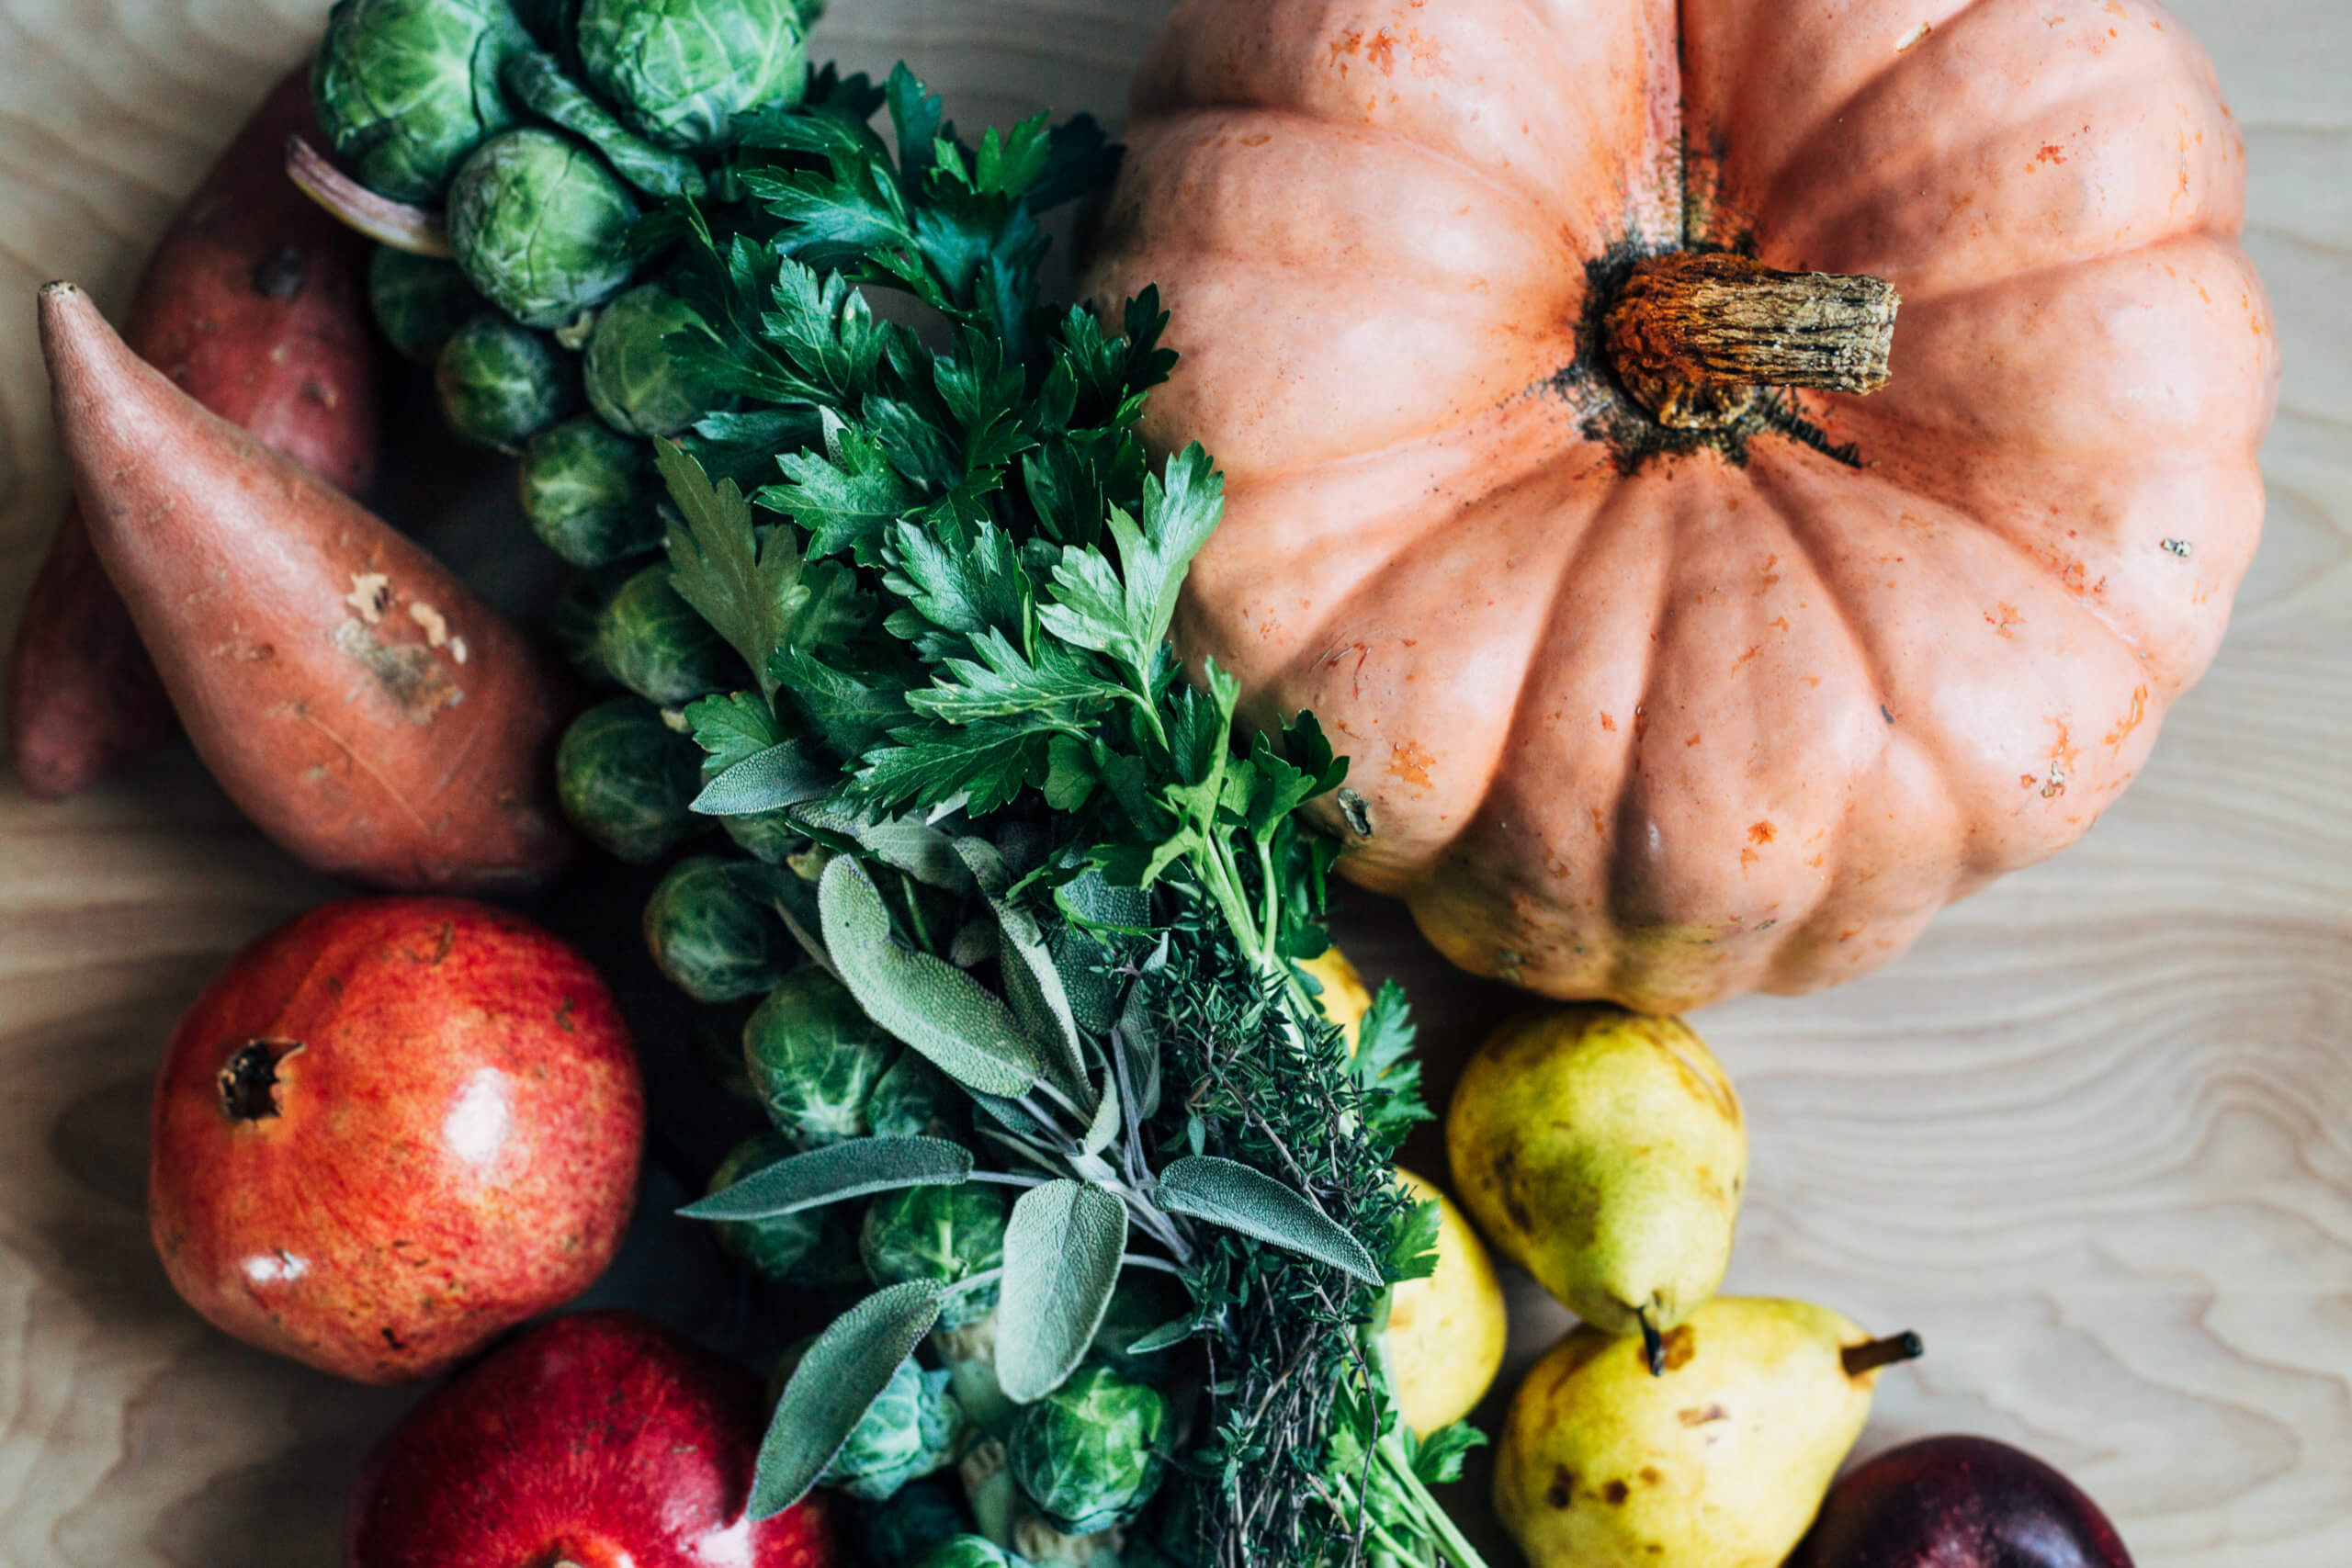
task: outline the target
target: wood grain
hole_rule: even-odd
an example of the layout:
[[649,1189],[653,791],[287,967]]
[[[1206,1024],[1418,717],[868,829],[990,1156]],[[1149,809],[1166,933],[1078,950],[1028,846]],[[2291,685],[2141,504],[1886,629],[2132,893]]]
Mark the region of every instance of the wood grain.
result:
[[[2175,6],[2209,43],[2247,135],[2253,171],[2249,244],[2278,303],[2287,363],[2267,536],[2220,664],[2176,713],[2145,778],[2075,851],[1947,913],[1915,953],[1881,976],[1815,998],[1740,1002],[1697,1020],[1739,1081],[1755,1126],[1754,1181],[1731,1288],[1818,1298],[1878,1326],[1919,1328],[1930,1359],[1886,1380],[1864,1451],[1931,1430],[1974,1429],[2028,1446],[2068,1469],[2115,1514],[2145,1568],[2339,1568],[2352,1561],[2352,12],[2335,0],[2196,0]],[[402,1397],[345,1387],[225,1342],[180,1308],[150,1254],[141,1213],[147,1081],[168,1025],[220,961],[263,928],[331,892],[247,831],[184,755],[86,800],[50,807],[0,782],[0,1565],[315,1564],[335,1560],[345,1480]],[[0,625],[14,617],[62,494],[32,333],[32,287],[68,275],[119,308],[146,246],[250,106],[317,30],[324,0],[0,0]],[[968,125],[1053,106],[1115,116],[1126,76],[1167,0],[835,0],[820,42],[870,70],[903,54],[923,64]],[[1367,969],[1405,975],[1419,998],[1438,1084],[1512,998],[1445,974],[1392,909],[1360,908],[1346,928]],[[1516,1281],[1514,1371],[1559,1332],[1564,1315]],[[694,1271],[665,1253],[662,1304],[679,1312]],[[650,1225],[639,1254],[680,1244]],[[1444,1166],[1433,1142],[1413,1155],[1433,1175]]]

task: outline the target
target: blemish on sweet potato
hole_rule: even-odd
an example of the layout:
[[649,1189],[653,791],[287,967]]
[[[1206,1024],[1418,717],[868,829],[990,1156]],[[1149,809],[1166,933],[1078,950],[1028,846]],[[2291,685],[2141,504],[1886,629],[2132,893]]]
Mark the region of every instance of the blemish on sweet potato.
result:
[[427,648],[413,643],[384,643],[361,620],[352,619],[340,624],[333,637],[336,649],[365,669],[413,724],[429,725],[437,714],[462,702],[463,693]]

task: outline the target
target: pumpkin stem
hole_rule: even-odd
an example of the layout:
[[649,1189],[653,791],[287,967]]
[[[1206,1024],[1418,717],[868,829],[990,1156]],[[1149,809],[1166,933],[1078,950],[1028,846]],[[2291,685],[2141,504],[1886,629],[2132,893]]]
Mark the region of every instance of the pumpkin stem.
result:
[[1885,385],[1899,295],[1891,283],[1871,276],[1776,271],[1747,257],[1726,253],[1679,252],[1639,262],[1606,318],[1609,354],[1623,385],[1663,424],[1677,428],[1718,428],[1747,414],[1764,387],[1804,387],[1866,394]]

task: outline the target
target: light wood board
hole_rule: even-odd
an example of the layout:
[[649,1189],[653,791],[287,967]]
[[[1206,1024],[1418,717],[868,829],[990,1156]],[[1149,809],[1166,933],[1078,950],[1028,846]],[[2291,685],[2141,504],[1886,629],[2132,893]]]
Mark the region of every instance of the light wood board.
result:
[[[1755,1124],[1754,1179],[1731,1288],[1819,1298],[1876,1326],[1921,1329],[1930,1359],[1886,1379],[1864,1450],[1938,1429],[1980,1430],[2029,1447],[2067,1469],[2113,1512],[2145,1568],[2340,1568],[2352,1562],[2352,12],[2338,0],[2185,0],[2247,133],[2252,169],[2250,246],[2277,302],[2287,364],[2281,416],[2267,450],[2269,530],[2218,667],[2176,713],[2146,776],[2075,851],[1947,913],[1916,953],[1881,976],[1816,998],[1740,1002],[1698,1019],[1739,1082]],[[216,964],[254,933],[332,891],[251,835],[184,755],[67,807],[37,805],[0,779],[0,1565],[271,1567],[335,1562],[345,1480],[403,1396],[353,1390],[233,1346],[179,1307],[149,1251],[141,1209],[148,1076],[168,1025]],[[119,309],[147,246],[250,105],[316,33],[324,0],[0,0],[0,626],[12,623],[62,497],[32,330],[32,288],[71,276]],[[1050,105],[1116,117],[1126,77],[1166,0],[836,0],[820,40],[855,65],[918,62],[968,126]],[[1447,983],[1402,922],[1375,911],[1358,922],[1362,957],[1416,984],[1439,1076],[1504,1004],[1491,990]],[[1521,1365],[1563,1322],[1521,1281],[1513,1357]]]

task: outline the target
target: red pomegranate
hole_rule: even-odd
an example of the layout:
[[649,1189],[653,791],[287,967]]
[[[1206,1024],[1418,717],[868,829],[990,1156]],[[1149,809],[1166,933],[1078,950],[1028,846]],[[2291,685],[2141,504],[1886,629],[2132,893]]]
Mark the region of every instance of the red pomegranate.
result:
[[246,1341],[360,1382],[396,1382],[436,1373],[507,1327],[577,1296],[610,1261],[628,1220],[642,1140],[642,1091],[630,1037],[605,985],[581,955],[519,916],[447,897],[382,897],[343,901],[314,909],[264,938],[235,958],[182,1018],[167,1051],[153,1105],[150,1179],[151,1232],[175,1289],[214,1325]]
[[761,1392],[751,1376],[628,1313],[590,1313],[556,1319],[506,1345],[435,1392],[390,1434],[360,1477],[351,1513],[347,1558],[350,1568],[825,1568],[841,1560],[821,1495],[763,1522],[745,1517],[762,1427]]

